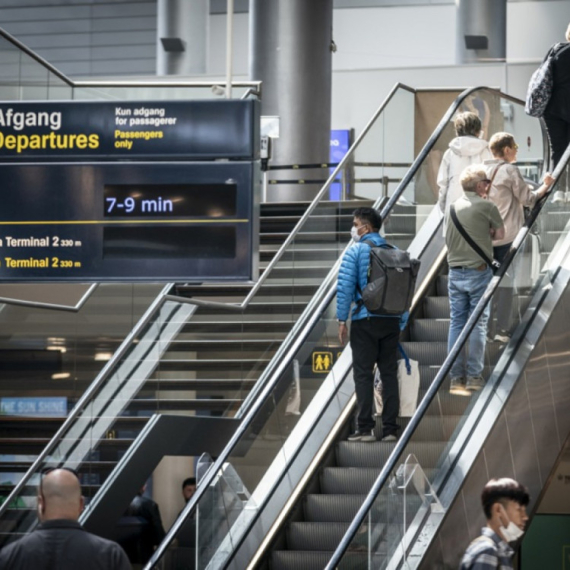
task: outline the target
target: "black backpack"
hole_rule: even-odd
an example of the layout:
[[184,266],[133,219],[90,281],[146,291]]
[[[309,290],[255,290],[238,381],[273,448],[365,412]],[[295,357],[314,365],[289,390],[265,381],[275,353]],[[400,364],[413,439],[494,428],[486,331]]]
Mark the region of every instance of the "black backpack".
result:
[[419,260],[411,258],[408,252],[388,244],[377,246],[372,241],[364,240],[370,247],[370,259],[368,271],[368,283],[361,292],[362,302],[371,313],[379,315],[400,315],[409,310],[412,300],[420,264]]

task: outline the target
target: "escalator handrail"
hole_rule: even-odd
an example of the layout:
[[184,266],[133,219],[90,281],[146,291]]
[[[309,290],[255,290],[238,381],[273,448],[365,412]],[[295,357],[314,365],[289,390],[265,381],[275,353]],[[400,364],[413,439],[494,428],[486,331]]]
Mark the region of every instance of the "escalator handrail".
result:
[[442,385],[455,359],[462,350],[465,343],[505,274],[507,269],[524,242],[540,212],[554,188],[561,173],[566,167],[570,157],[570,144],[552,174],[556,181],[549,191],[533,208],[524,225],[519,231],[510,250],[500,268],[492,279],[487,288],[464,327],[455,344],[449,353],[410,421],[387,460],[367,496],[327,565],[325,570],[332,570],[336,568],[344,554],[387,481],[391,473],[396,467],[404,450],[408,445],[413,434]]
[[[276,368],[269,377],[261,378],[248,396],[249,405],[242,421],[226,446],[203,479],[194,494],[168,532],[165,538],[144,569],[150,569],[156,564],[180,529],[188,516],[195,512],[197,505],[218,472],[234,450],[243,435],[247,432],[257,413],[263,406],[279,380],[282,372],[296,353],[297,348],[308,335],[316,320],[317,306],[324,310],[328,305],[336,293],[336,276],[340,262],[340,257],[299,319],[296,325],[280,348],[284,348],[278,359],[274,357],[271,362],[277,362]],[[474,87],[463,91],[455,100],[417,156],[412,165],[381,212],[382,219],[385,220],[409,183],[417,173],[439,137],[463,101],[473,92],[483,90],[510,100],[519,104],[523,103],[520,99],[506,95],[495,89],[484,87]],[[342,161],[325,185],[333,182],[337,170],[343,165]],[[287,356],[281,356],[286,350]]]

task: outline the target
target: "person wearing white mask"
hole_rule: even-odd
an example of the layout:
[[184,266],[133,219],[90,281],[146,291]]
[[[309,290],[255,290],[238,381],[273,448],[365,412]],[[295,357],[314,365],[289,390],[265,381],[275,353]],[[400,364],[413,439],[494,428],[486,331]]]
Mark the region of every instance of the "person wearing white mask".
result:
[[371,313],[362,302],[362,290],[367,286],[371,247],[385,246],[386,240],[378,233],[383,222],[380,214],[371,207],[362,207],[353,211],[353,225],[351,229],[351,236],[354,243],[345,253],[339,270],[337,292],[337,319],[339,324],[338,335],[341,346],[346,343],[348,336],[347,319],[351,318],[350,340],[353,357],[353,370],[356,394],[359,408],[356,431],[348,437],[348,441],[372,442],[376,441],[374,411],[374,364],[378,364],[383,384],[382,441],[397,441],[399,427],[396,421],[399,410],[399,394],[397,374],[398,344],[400,333],[405,327],[408,319],[408,311],[401,315],[382,315]]
[[527,489],[515,480],[509,478],[491,479],[485,486],[481,496],[483,509],[487,520],[487,525],[482,528],[481,535],[470,543],[461,561],[460,570],[489,570],[499,568],[506,570],[513,568],[512,561],[514,551],[508,543],[516,541],[524,534],[525,525],[528,520],[526,509],[530,499]]

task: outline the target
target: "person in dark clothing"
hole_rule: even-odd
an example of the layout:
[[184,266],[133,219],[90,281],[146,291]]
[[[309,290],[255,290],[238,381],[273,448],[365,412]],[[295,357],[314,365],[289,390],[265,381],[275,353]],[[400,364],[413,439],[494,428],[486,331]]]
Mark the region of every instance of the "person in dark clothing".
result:
[[38,517],[41,523],[33,532],[0,550],[0,569],[33,570],[117,570],[131,570],[131,566],[125,553],[118,544],[88,533],[77,521],[85,505],[76,473],[66,469],[56,469],[48,472],[41,479],[37,501]]
[[[553,74],[553,85],[551,97],[543,115],[551,147],[552,164],[552,171],[560,160],[570,141],[570,24],[566,32],[566,41],[555,47],[555,53],[552,58]],[[568,176],[564,174],[560,178],[559,186],[553,197],[553,202],[563,202],[568,201]]]
[[379,233],[382,221],[380,214],[371,207],[354,210],[351,235],[355,243],[344,255],[339,272],[337,292],[337,317],[339,325],[338,335],[340,343],[344,346],[348,336],[347,319],[351,318],[350,340],[353,357],[353,371],[357,400],[359,408],[356,431],[348,437],[348,441],[373,442],[377,440],[374,432],[375,422],[373,415],[374,364],[378,364],[383,384],[382,441],[396,441],[399,427],[396,421],[399,410],[399,392],[397,374],[397,360],[400,331],[405,328],[408,317],[407,312],[402,315],[377,315],[370,312],[362,303],[361,292],[367,284],[371,245],[379,246],[387,243]]
[[189,477],[184,480],[182,484],[182,494],[186,504],[191,499],[194,494],[196,490],[196,477]]
[[148,522],[143,528],[142,534],[138,543],[137,555],[133,557],[133,552],[129,552],[132,563],[146,564],[151,557],[155,550],[165,537],[165,533],[162,522],[158,505],[151,498],[144,496],[146,485],[144,485],[139,492],[131,502],[126,512],[126,516],[138,517]]
[[515,551],[508,544],[517,540],[523,535],[528,517],[525,509],[529,503],[530,499],[527,489],[515,480],[509,478],[491,479],[485,486],[481,496],[482,507],[487,521],[486,526],[482,528],[481,535],[472,541],[465,552],[460,565],[460,570],[488,570],[499,569],[508,570],[513,568],[511,561]]

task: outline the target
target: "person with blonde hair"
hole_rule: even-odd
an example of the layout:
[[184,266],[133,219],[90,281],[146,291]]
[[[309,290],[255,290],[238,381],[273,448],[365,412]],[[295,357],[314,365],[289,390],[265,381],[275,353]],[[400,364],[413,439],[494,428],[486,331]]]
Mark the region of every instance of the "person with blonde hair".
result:
[[[493,258],[502,264],[517,234],[524,223],[524,207],[532,207],[548,192],[554,180],[549,173],[545,174],[543,183],[536,191],[524,180],[520,171],[515,164],[518,150],[518,146],[512,134],[505,132],[494,133],[489,142],[494,159],[486,160],[484,164],[487,176],[492,182],[488,195],[489,200],[493,201],[497,206],[505,224],[505,235],[502,239],[493,241]],[[492,314],[496,312],[496,333],[493,338],[496,342],[507,343],[510,337],[510,326],[513,296],[511,270],[503,280],[495,296],[492,306]]]
[[454,120],[454,125],[457,136],[449,143],[449,147],[444,154],[438,173],[437,182],[439,189],[438,205],[442,213],[445,214],[448,206],[461,196],[463,192],[459,178],[463,170],[471,164],[479,164],[492,157],[487,141],[480,138],[482,126],[480,118],[474,112],[465,112],[457,115]]
[[[566,41],[553,46],[554,54],[552,58],[553,84],[551,95],[543,116],[550,143],[552,160],[552,170],[559,163],[565,150],[570,142],[570,23],[565,33]],[[565,174],[560,180],[560,185],[554,194],[553,202],[568,202],[568,178]]]

